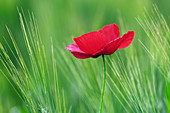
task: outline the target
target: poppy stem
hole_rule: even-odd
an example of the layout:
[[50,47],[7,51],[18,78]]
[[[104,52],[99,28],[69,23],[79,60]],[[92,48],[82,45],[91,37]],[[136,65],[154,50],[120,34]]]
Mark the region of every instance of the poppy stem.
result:
[[104,55],[102,55],[103,60],[104,72],[103,85],[102,94],[100,108],[100,113],[102,113],[103,99],[105,90],[105,86],[106,82],[105,84],[106,80],[106,64]]

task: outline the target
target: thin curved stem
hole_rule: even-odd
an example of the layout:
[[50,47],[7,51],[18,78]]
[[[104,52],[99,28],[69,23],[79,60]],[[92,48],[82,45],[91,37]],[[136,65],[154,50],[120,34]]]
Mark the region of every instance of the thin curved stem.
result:
[[102,56],[103,60],[104,72],[103,84],[102,93],[101,101],[100,108],[100,113],[102,113],[103,99],[105,90],[106,80],[106,67],[105,58],[103,54]]

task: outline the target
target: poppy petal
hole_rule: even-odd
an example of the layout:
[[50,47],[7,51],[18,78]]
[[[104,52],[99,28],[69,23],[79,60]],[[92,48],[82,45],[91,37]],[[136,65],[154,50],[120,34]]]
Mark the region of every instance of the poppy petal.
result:
[[97,31],[92,31],[94,32],[87,33],[81,36],[82,37],[74,38],[74,40],[80,49],[81,50],[88,54],[93,54],[95,53],[102,48],[108,43],[108,41],[105,36],[101,33]]
[[103,33],[109,41],[113,40],[120,36],[119,27],[115,24],[112,24],[104,26],[101,30],[98,31],[102,33]]
[[79,49],[78,45],[75,43],[72,44],[65,48],[68,50],[77,58],[82,59],[88,58],[92,56],[93,55],[87,54]]
[[118,49],[123,49],[128,47],[132,42],[134,38],[134,33],[135,35],[134,31],[129,31],[121,37],[122,41],[121,44]]
[[71,52],[76,58],[81,59],[85,59],[93,56],[90,56],[92,55],[86,54],[75,52]]
[[65,48],[71,52],[75,52],[84,53],[86,52],[83,52],[83,51],[79,49],[78,45],[74,42],[75,43],[73,43]]
[[110,42],[105,46],[103,50],[101,50],[100,54],[109,55],[113,54],[118,48],[120,45],[122,41],[122,39],[120,38],[118,38]]

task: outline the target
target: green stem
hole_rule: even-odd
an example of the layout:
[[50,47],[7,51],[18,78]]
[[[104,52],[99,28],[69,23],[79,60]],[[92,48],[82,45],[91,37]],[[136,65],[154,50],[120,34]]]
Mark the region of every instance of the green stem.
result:
[[103,99],[105,90],[105,86],[106,82],[105,84],[106,80],[106,67],[105,58],[103,54],[102,56],[103,60],[104,72],[103,85],[102,94],[100,108],[100,113],[102,113]]

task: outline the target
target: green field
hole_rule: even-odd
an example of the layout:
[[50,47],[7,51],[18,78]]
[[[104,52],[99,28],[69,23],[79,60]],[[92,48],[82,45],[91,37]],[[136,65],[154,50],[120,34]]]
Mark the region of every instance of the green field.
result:
[[103,64],[101,56],[95,59],[91,58],[85,59],[76,59],[65,47],[73,43],[73,38],[81,36],[82,34],[101,29],[103,26],[115,23],[119,26],[121,36],[128,31],[135,31],[135,37],[130,47],[121,50],[117,50],[114,54],[105,56],[106,60],[106,86],[103,104],[103,113],[165,113],[170,113],[170,25],[170,0],[81,0],[0,0],[0,87],[0,113],[76,113],[94,113],[99,112],[100,107],[102,84],[103,86]]

